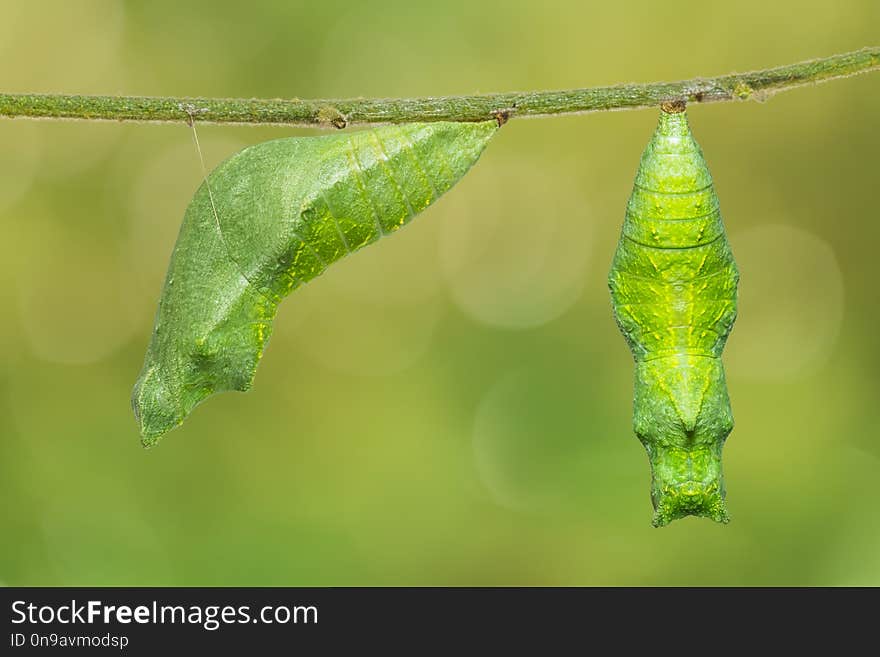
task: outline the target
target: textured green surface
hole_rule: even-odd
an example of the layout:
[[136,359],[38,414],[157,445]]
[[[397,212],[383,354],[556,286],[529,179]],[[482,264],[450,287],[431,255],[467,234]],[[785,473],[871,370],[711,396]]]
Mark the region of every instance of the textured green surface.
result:
[[681,98],[691,102],[713,102],[733,100],[764,99],[770,94],[812,82],[819,82],[876,70],[880,65],[880,48],[868,47],[856,51],[748,73],[670,82],[622,85],[562,91],[526,92],[465,96],[389,99],[344,99],[302,100],[171,98],[22,94],[0,94],[0,116],[27,116],[43,118],[72,118],[100,120],[168,121],[187,122],[195,115],[202,122],[296,124],[340,127],[360,123],[392,122],[396,123],[427,120],[478,121],[501,116],[547,115],[610,109],[650,107],[671,98]]
[[720,454],[733,423],[720,355],[736,317],[738,273],[725,233],[712,180],[699,147],[691,135],[685,111],[661,111],[658,127],[642,156],[609,279],[615,318],[635,358],[634,430],[648,452],[653,475],[652,492],[655,527],[688,515],[707,516],[719,522],[728,522]]
[[131,399],[145,445],[150,445],[183,420],[198,403],[215,392],[249,389],[270,333],[278,302],[300,285],[321,274],[331,263],[396,230],[449,189],[471,168],[498,127],[496,121],[477,123],[439,123],[390,126],[350,134],[280,139],[245,148],[216,168],[196,193],[186,213],[171,260],[144,365]]

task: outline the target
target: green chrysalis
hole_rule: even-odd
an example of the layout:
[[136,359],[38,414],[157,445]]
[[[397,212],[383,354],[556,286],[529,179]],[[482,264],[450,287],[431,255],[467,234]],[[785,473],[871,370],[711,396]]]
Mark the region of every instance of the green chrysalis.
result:
[[270,334],[278,302],[300,285],[321,274],[330,264],[406,224],[456,183],[477,160],[499,124],[491,121],[478,123],[441,122],[384,127],[348,134],[274,140],[247,148],[220,164],[199,188],[187,209],[170,263],[143,369],[132,393],[132,403],[145,446],[155,444],[164,433],[181,423],[198,403],[215,392],[249,389]]
[[609,279],[615,319],[632,352],[635,362],[634,430],[647,451],[652,471],[653,525],[662,526],[687,515],[707,516],[718,522],[728,522],[721,464],[722,446],[734,425],[720,356],[736,317],[738,273],[725,233],[712,180],[698,144],[692,137],[683,103],[670,103],[662,107],[658,126],[642,156]]

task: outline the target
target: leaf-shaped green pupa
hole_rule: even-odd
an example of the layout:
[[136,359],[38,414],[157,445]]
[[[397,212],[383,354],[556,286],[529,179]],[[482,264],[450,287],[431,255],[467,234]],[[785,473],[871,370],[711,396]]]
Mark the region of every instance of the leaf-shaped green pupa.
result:
[[215,392],[249,389],[270,334],[278,302],[300,285],[321,274],[330,264],[387,234],[396,231],[455,184],[477,160],[498,126],[495,121],[475,123],[442,122],[385,126],[372,130],[326,136],[278,139],[246,148],[219,165],[199,188],[186,211],[168,270],[143,368],[133,390],[132,403],[145,446],[155,444],[164,433],[181,423],[198,403]]

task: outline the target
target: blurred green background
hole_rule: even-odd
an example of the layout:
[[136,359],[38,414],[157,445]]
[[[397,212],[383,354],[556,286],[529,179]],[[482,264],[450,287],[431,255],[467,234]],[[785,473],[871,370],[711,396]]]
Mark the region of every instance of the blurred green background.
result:
[[[512,122],[501,131],[470,176],[404,231],[341,262],[285,302],[252,392],[211,398],[154,450],[141,449],[128,398],[146,347],[166,265],[186,205],[202,176],[188,127],[0,120],[0,582],[11,585],[473,585],[880,584],[880,347],[878,179],[880,74],[785,93],[770,102],[693,107],[690,121],[715,177],[729,236],[742,273],[740,315],[724,356],[737,425],[724,451],[731,525],[689,518],[657,531],[651,527],[648,460],[631,430],[632,362],[612,318],[606,278],[638,160],[657,119],[653,110]],[[0,25],[0,86],[4,91],[255,97],[409,96],[569,87],[685,78],[761,68],[878,44],[880,6],[876,1],[714,2],[347,2],[3,1]],[[203,127],[198,129],[209,167],[249,143],[304,132],[281,128]]]

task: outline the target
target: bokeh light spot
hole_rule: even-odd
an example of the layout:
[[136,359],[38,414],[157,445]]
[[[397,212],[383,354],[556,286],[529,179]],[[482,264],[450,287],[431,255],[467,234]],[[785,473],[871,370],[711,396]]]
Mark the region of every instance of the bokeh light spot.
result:
[[815,235],[802,229],[780,224],[771,224],[751,229],[731,237],[732,248],[741,273],[739,292],[739,315],[724,356],[725,365],[730,375],[747,379],[777,381],[793,380],[821,366],[832,352],[841,325],[844,303],[844,291],[841,272],[834,254],[829,244]]
[[589,210],[572,179],[543,173],[541,165],[513,156],[474,171],[472,175],[480,178],[482,185],[473,185],[450,197],[440,245],[441,261],[455,304],[472,319],[491,326],[518,329],[540,326],[560,316],[576,301],[582,290],[591,247],[592,226]]

